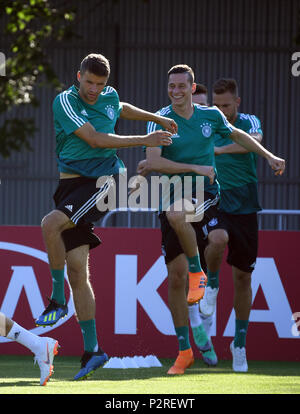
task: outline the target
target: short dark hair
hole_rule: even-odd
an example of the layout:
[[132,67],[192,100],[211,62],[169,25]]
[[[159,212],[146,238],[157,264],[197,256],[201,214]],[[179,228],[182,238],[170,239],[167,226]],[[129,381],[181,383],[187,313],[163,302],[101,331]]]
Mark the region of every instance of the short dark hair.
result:
[[196,86],[195,92],[193,93],[194,95],[199,94],[203,94],[208,95],[208,90],[206,86],[202,84],[197,83]]
[[109,62],[107,58],[100,54],[97,54],[94,53],[87,55],[82,61],[80,65],[80,73],[83,74],[87,71],[97,76],[102,76],[109,77],[110,73],[110,66]]
[[238,88],[237,83],[235,79],[227,78],[221,78],[214,83],[213,88],[213,93],[218,94],[222,94],[228,92],[232,93],[233,95],[238,96]]
[[194,82],[194,73],[192,69],[188,65],[184,64],[180,64],[173,66],[168,72],[168,79],[171,74],[186,73],[188,74],[188,78],[191,84],[195,83]]

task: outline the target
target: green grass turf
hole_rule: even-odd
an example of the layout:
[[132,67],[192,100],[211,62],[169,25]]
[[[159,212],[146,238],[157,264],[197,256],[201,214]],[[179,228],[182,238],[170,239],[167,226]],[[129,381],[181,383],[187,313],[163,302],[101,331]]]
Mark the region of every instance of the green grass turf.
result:
[[232,371],[231,361],[219,361],[218,366],[214,368],[209,368],[200,360],[196,360],[194,365],[186,371],[185,375],[177,376],[170,376],[165,373],[174,361],[169,359],[161,359],[162,367],[154,368],[124,369],[113,369],[99,368],[87,381],[72,381],[73,377],[80,369],[79,357],[63,357],[57,356],[54,361],[54,373],[49,383],[44,387],[39,386],[39,368],[37,364],[33,366],[33,358],[29,356],[22,356],[0,355],[0,394],[148,394],[300,394],[300,362],[282,362],[248,361],[249,369],[248,373],[236,373]]

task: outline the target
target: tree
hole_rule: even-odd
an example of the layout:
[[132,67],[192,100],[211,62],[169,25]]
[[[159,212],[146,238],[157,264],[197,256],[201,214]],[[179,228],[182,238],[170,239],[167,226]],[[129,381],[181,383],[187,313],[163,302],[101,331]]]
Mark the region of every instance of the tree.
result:
[[36,86],[40,86],[43,79],[43,84],[50,85],[58,90],[62,89],[61,85],[48,59],[47,48],[53,42],[65,41],[74,36],[72,25],[75,15],[75,9],[56,8],[47,0],[1,0],[0,20],[4,22],[4,34],[10,45],[8,52],[9,56],[5,62],[5,76],[0,76],[0,115],[5,114],[4,121],[0,127],[0,153],[4,158],[8,158],[14,150],[19,151],[24,148],[31,149],[30,139],[36,130],[34,118],[21,119],[17,118],[8,119],[7,116],[12,108],[28,105],[38,106],[39,102],[35,96]]

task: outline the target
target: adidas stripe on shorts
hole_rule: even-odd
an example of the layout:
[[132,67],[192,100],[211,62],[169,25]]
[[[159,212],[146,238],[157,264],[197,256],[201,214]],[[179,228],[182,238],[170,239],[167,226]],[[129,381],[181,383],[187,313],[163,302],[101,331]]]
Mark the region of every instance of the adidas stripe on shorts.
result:
[[97,179],[81,177],[66,179],[61,179],[55,192],[53,198],[55,203],[56,209],[61,211],[69,217],[76,227],[64,231],[62,235],[65,245],[67,251],[71,250],[84,244],[89,244],[90,248],[94,248],[101,243],[100,239],[92,232],[94,228],[93,223],[101,219],[108,211],[100,211],[97,207],[97,203],[104,201],[107,196],[109,190],[114,182],[113,177],[108,177],[101,182],[101,186],[97,188]]

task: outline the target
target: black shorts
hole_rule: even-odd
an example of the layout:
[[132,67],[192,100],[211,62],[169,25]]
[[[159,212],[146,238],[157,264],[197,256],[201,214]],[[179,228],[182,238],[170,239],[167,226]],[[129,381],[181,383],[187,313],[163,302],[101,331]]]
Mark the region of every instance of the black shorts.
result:
[[[218,227],[218,210],[217,208],[219,197],[205,192],[204,197],[206,209],[204,211],[204,218],[199,222],[193,222],[191,223],[194,228],[196,233],[197,241],[201,264],[201,266],[205,272],[206,270],[206,264],[204,258],[204,251],[207,244],[207,239],[204,235],[205,227],[209,222],[216,224],[210,229],[214,229]],[[174,229],[170,225],[165,212],[161,212],[159,216],[160,220],[162,237],[162,252],[164,256],[166,265],[173,260],[179,255],[183,253],[183,250]]]
[[243,271],[249,273],[253,271],[255,267],[258,249],[258,226],[257,213],[234,215],[222,212],[219,212],[219,228],[224,228],[228,233],[229,237],[227,263],[232,266],[234,266]]
[[67,179],[61,179],[53,197],[55,203],[56,209],[61,211],[69,217],[76,226],[61,233],[67,251],[68,251],[85,244],[89,245],[91,249],[99,245],[102,241],[93,233],[94,227],[92,223],[98,220],[105,215],[107,211],[101,211],[96,207],[100,200],[105,200],[105,198],[113,181],[108,179],[100,187],[97,187],[97,179],[82,177]]

